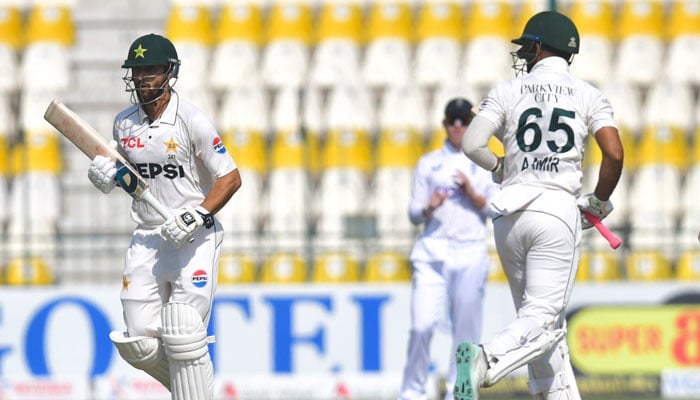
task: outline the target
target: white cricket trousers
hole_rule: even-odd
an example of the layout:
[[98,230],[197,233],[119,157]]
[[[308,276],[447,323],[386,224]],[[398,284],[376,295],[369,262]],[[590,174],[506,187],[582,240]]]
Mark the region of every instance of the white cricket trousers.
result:
[[126,255],[123,276],[124,282],[120,296],[124,312],[124,319],[129,336],[138,336],[161,337],[161,307],[168,302],[184,302],[194,307],[202,317],[205,326],[207,326],[217,282],[218,265],[223,233],[220,223],[217,220],[211,229],[200,228],[195,233],[193,242],[184,244],[178,249],[160,235],[160,228],[150,229],[135,229]]
[[[545,329],[550,330],[565,327],[565,311],[569,301],[579,262],[579,248],[581,235],[580,214],[573,197],[569,195],[560,198],[552,192],[553,197],[545,195],[533,202],[527,210],[495,218],[493,222],[496,245],[510,288],[518,318],[483,345],[489,358],[501,356],[520,347],[522,343],[532,341]],[[555,400],[566,399],[580,399],[569,357],[568,347],[565,338],[548,353],[528,365],[530,393],[537,399]]]
[[412,259],[414,269],[413,273],[411,307],[411,318],[412,324],[409,337],[407,356],[399,400],[427,400],[426,385],[431,365],[430,344],[437,325],[449,315],[453,341],[448,372],[446,400],[453,400],[452,391],[456,377],[456,366],[454,358],[457,345],[464,341],[479,341],[482,329],[482,313],[485,285],[488,274],[489,262],[485,242],[483,241],[459,242],[449,241],[444,259],[430,262]]

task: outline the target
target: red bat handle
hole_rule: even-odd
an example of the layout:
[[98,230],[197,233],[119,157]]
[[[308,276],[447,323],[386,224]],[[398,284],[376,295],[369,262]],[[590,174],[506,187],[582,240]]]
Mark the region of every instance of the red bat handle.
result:
[[582,210],[582,212],[591,223],[608,242],[613,249],[617,249],[621,244],[622,240],[618,237],[606,226],[602,223],[600,219],[588,212]]

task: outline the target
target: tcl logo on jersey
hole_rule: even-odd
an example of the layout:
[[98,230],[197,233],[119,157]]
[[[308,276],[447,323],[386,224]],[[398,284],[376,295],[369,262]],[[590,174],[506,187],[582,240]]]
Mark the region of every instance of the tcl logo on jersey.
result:
[[166,178],[170,179],[181,178],[185,177],[185,172],[183,166],[179,165],[172,164],[168,164],[162,165],[154,163],[137,163],[136,167],[140,176],[144,178],[154,178],[162,174]]
[[213,141],[212,146],[214,151],[220,154],[222,154],[226,153],[226,149],[222,141],[219,137],[216,137]]
[[191,279],[193,285],[199,288],[201,288],[207,285],[208,281],[208,276],[206,272],[206,271],[200,269],[194,272]]
[[127,137],[125,138],[121,138],[121,144],[122,148],[144,148],[145,144],[141,142],[141,138],[137,137]]

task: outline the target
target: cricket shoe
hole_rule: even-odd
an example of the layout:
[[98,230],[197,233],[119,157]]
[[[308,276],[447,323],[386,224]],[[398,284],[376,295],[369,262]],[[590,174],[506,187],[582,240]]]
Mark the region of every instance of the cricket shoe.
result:
[[457,347],[456,354],[457,375],[453,392],[454,394],[454,400],[478,400],[479,396],[479,389],[486,373],[487,367],[482,348],[477,344],[469,342],[463,342]]

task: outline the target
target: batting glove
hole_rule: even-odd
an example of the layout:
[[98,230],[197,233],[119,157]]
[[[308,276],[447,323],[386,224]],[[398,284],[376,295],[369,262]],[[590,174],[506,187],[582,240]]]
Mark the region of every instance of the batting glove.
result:
[[116,181],[114,178],[117,172],[116,165],[112,159],[108,157],[97,155],[91,162],[88,172],[88,177],[94,186],[105,194],[109,194],[116,185]]
[[161,228],[161,232],[164,237],[171,242],[174,246],[179,248],[183,243],[191,241],[194,233],[197,229],[205,224],[204,217],[209,215],[209,212],[200,206],[194,208],[189,205],[178,210],[175,215],[166,221]]
[[[588,212],[602,220],[614,209],[613,205],[609,200],[605,201],[598,199],[594,193],[589,193],[582,196],[576,201],[580,210]],[[581,214],[582,228],[587,229],[593,226],[583,213]]]
[[502,183],[504,174],[504,158],[502,157],[498,157],[497,160],[497,165],[491,170],[492,176],[492,181],[499,184]]

